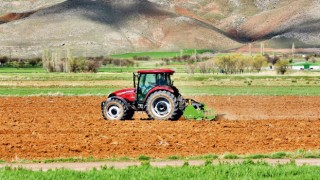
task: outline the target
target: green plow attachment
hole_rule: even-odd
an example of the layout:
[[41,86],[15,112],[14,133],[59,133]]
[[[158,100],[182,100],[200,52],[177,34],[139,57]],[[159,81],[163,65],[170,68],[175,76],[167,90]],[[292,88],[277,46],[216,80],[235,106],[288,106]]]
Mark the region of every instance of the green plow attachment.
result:
[[205,104],[197,102],[191,99],[187,99],[186,102],[187,105],[184,112],[183,116],[184,116],[186,120],[206,120],[211,121],[215,119],[215,114],[213,110],[209,110],[206,106]]

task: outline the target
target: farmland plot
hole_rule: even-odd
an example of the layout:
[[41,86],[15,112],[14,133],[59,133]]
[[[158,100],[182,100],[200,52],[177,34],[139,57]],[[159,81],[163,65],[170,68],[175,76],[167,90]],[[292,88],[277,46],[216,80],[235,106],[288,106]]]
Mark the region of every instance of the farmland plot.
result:
[[204,96],[192,97],[207,104],[210,108],[215,108],[218,114],[218,121],[189,121],[182,119],[177,122],[141,120],[146,117],[143,113],[134,115],[135,120],[121,121],[104,121],[101,115],[99,104],[106,97],[96,96],[89,96],[85,97],[0,97],[0,132],[1,136],[0,143],[0,159],[9,161],[23,159],[41,159],[71,157],[87,157],[92,156],[97,158],[120,157],[137,157],[141,155],[146,155],[152,157],[166,157],[175,155],[184,156],[189,156],[207,154],[223,154],[227,152],[239,154],[268,153],[280,151],[296,151],[297,149],[316,150],[320,148],[320,108],[320,97],[276,96]]

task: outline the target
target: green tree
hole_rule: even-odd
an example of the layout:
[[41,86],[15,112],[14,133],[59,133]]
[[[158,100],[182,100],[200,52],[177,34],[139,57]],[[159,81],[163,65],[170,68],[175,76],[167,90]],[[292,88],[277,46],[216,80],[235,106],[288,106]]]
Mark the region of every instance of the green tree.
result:
[[284,75],[288,70],[289,66],[289,61],[287,60],[279,60],[275,65],[277,73]]
[[235,56],[229,55],[221,57],[220,57],[216,60],[215,65],[219,68],[221,72],[223,72],[227,74],[233,73],[235,70],[236,64],[235,66],[236,62],[236,61],[234,57]]
[[261,71],[262,67],[266,65],[267,63],[267,58],[264,56],[260,55],[256,55],[253,59],[252,63],[252,67],[253,69],[258,71],[259,72]]

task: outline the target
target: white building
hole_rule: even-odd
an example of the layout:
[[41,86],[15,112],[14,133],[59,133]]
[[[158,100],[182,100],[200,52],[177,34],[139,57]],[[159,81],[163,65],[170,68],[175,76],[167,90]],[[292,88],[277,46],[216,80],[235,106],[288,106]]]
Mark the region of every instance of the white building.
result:
[[298,62],[294,63],[290,64],[290,65],[293,71],[294,70],[320,70],[320,65],[319,63],[303,62]]

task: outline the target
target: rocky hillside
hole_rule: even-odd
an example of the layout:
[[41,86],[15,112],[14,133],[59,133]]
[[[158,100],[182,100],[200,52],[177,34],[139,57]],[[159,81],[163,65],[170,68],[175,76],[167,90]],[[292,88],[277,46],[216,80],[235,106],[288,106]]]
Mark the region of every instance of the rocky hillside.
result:
[[205,0],[93,0],[56,0],[48,2],[43,0],[32,0],[19,1],[5,0],[0,7],[1,14],[0,21],[0,52],[5,54],[10,51],[23,56],[35,56],[40,54],[44,49],[51,48],[61,49],[68,48],[72,49],[81,55],[103,55],[107,54],[134,51],[177,50],[184,48],[208,48],[216,50],[225,50],[240,47],[249,42],[255,41],[268,40],[272,42],[273,46],[284,48],[283,45],[295,41],[297,46],[316,47],[320,45],[320,32],[319,27],[320,14],[318,10],[320,6],[320,0]]

